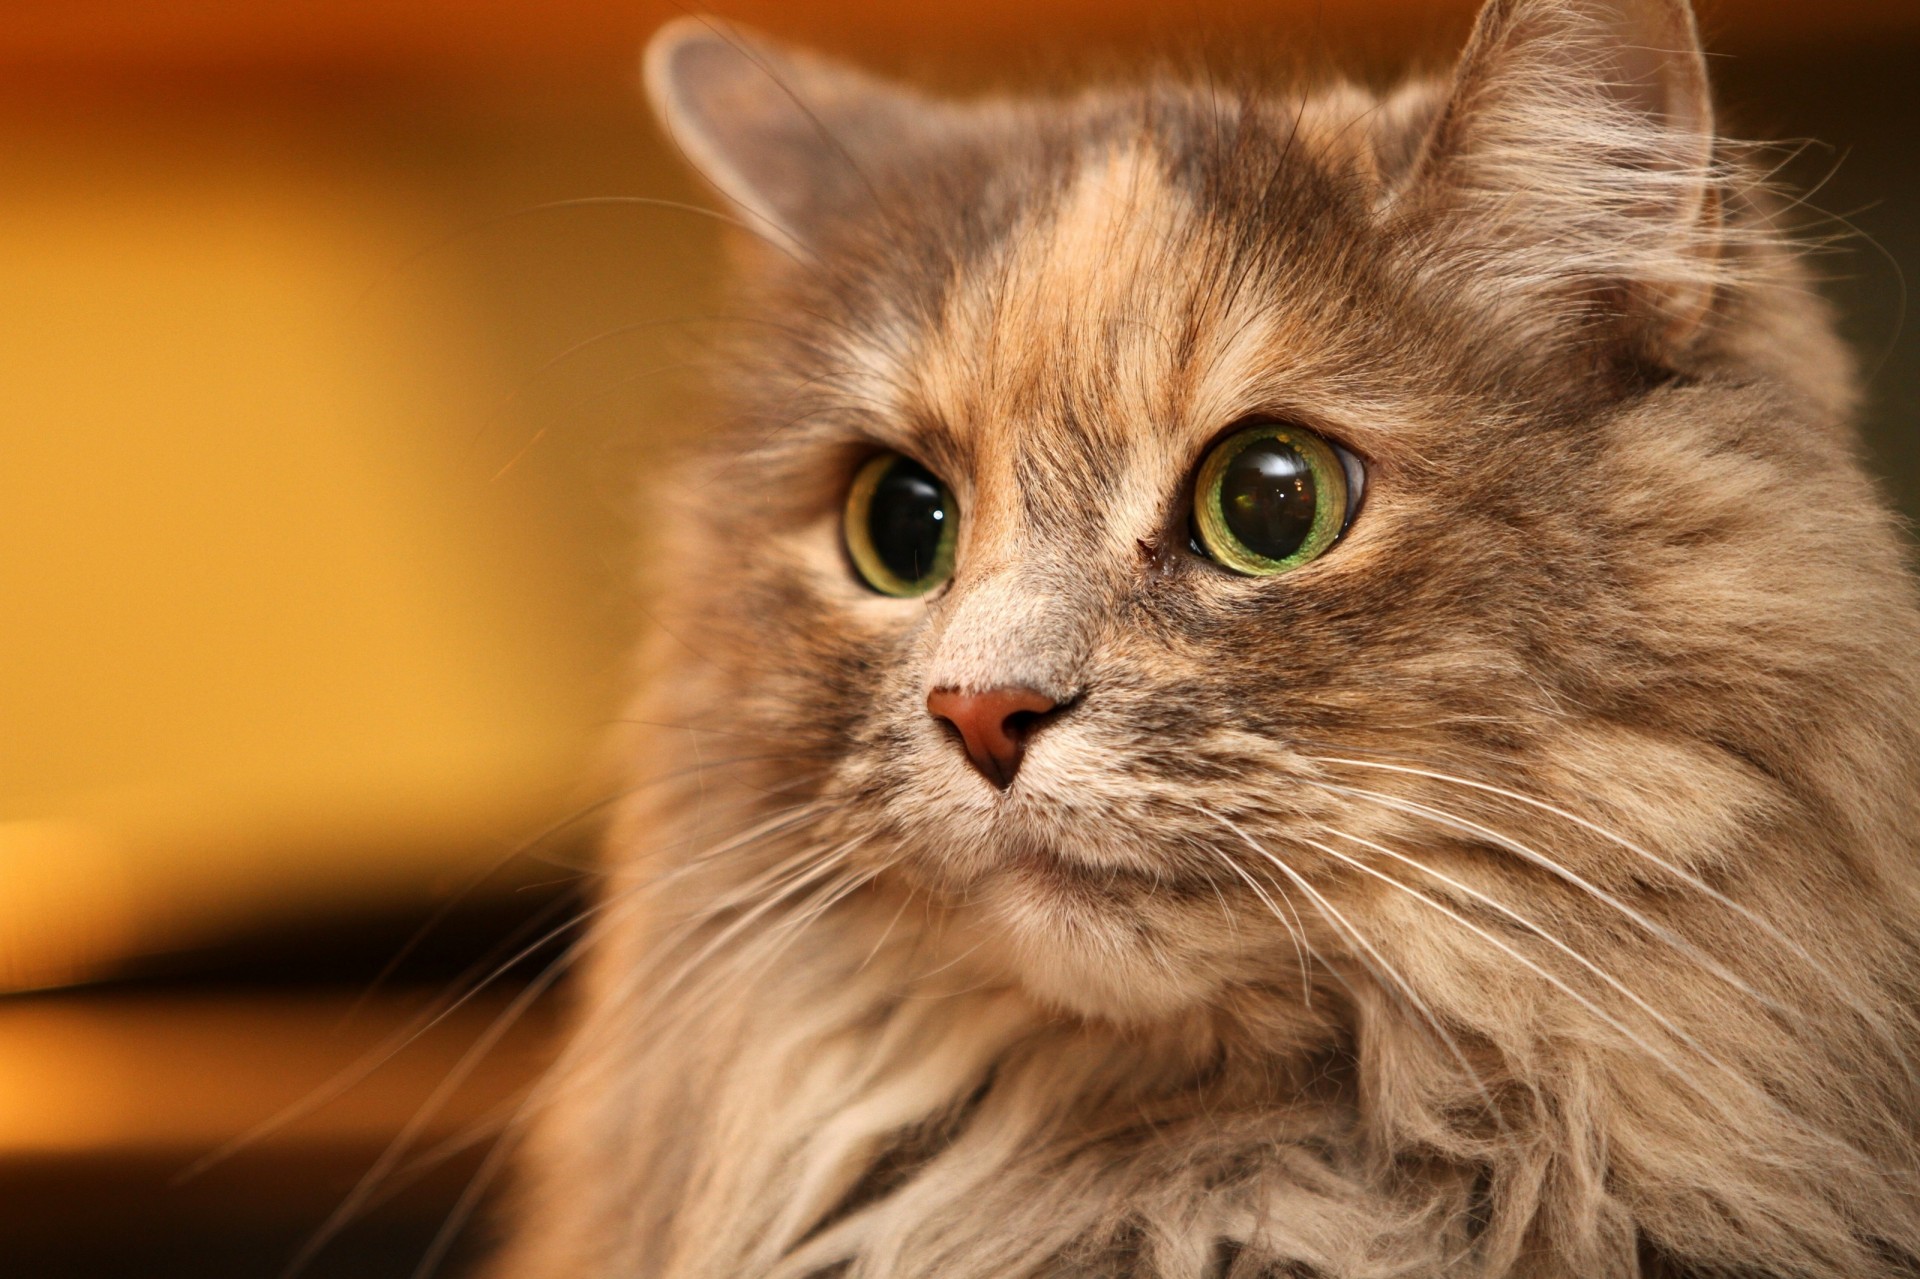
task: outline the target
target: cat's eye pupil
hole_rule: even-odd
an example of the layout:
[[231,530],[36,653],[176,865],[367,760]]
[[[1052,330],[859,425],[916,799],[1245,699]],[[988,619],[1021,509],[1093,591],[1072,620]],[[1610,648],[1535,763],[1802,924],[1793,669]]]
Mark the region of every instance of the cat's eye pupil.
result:
[[1314,431],[1283,422],[1255,422],[1216,444],[1203,459],[1195,483],[1192,529],[1199,552],[1235,573],[1259,577],[1289,571],[1312,561],[1329,549],[1344,529],[1353,490],[1348,477],[1348,456]]
[[868,535],[880,562],[904,582],[917,582],[933,569],[947,514],[945,489],[929,471],[908,459],[900,458],[882,475],[874,491],[868,514]]
[[847,549],[862,579],[877,592],[900,597],[920,596],[936,588],[952,573],[958,514],[950,489],[926,467],[900,454],[886,453],[871,458],[857,473],[848,494],[844,530]]
[[1297,449],[1282,439],[1269,438],[1253,441],[1237,453],[1221,474],[1220,509],[1225,525],[1245,548],[1275,562],[1285,560],[1300,550],[1314,530],[1319,498],[1312,467]]

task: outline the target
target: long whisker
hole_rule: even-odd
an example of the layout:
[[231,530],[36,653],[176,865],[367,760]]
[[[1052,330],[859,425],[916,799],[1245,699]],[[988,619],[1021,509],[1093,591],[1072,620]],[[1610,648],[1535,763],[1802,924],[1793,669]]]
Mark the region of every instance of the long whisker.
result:
[[1548,802],[1497,785],[1442,772],[1405,765],[1333,756],[1315,757],[1315,761],[1413,775],[1496,795],[1550,814],[1582,828],[1660,868],[1716,904],[1739,916],[1811,969],[1847,1002],[1848,1007],[1875,1028],[1886,1045],[1896,1051],[1911,1080],[1916,1078],[1915,1069],[1893,1029],[1879,1012],[1860,1003],[1849,985],[1826,965],[1764,916],[1712,887],[1697,875],[1593,821]]
[[[1328,828],[1332,834],[1397,861],[1448,886],[1495,911],[1536,935],[1580,965],[1631,1002],[1680,1042],[1711,1058],[1688,1034],[1612,974],[1534,920],[1464,882],[1414,858],[1375,841],[1334,828]],[[1309,840],[1331,856],[1350,861],[1341,854]]]
[[[357,1086],[414,1042],[452,1017],[518,966],[612,905],[613,898],[583,908],[523,945],[470,982],[461,994],[419,1013],[311,1093],[194,1161],[173,1178],[180,1185],[317,1111]],[[751,846],[754,842],[811,818],[819,808],[819,801],[810,801],[786,810],[708,851],[650,883],[665,882],[697,866]]]
[[765,956],[755,956],[754,969],[763,972],[776,961],[802,933],[814,925],[836,905],[853,893],[871,884],[880,874],[878,869],[866,868],[850,872],[833,882],[831,886],[768,932],[757,944],[766,950]]
[[[437,1011],[425,1013],[389,1037],[311,1094],[193,1163],[175,1179],[182,1183],[268,1136],[313,1113],[358,1085],[392,1058],[485,992],[496,980],[574,928],[598,908],[589,908],[546,932],[499,964],[482,980]],[[303,1253],[299,1266],[311,1259],[311,1253]]]
[[567,952],[531,981],[465,1052],[329,1216],[307,1240],[282,1273],[283,1279],[298,1275],[329,1242],[360,1212],[391,1170],[396,1167],[476,1067],[571,965],[575,951]]
[[[811,800],[775,813],[749,829],[667,871],[623,890],[629,892],[656,889],[703,869],[735,852],[750,849],[767,837],[785,832],[810,821],[826,808],[825,801]],[[726,907],[716,904],[709,909],[717,911]]]
[[[509,1137],[544,1099],[539,1088],[516,1109],[501,1138],[494,1143],[447,1213],[447,1217],[413,1271],[413,1279],[426,1279],[441,1266],[453,1244],[492,1185],[513,1146]],[[843,881],[834,886],[840,891],[828,891],[823,905],[809,905],[805,920],[810,924],[849,891]],[[780,959],[780,948],[766,956],[766,965]],[[867,880],[854,875],[854,887]],[[557,1080],[558,1073],[548,1078]]]
[[902,897],[901,904],[889,921],[878,939],[855,971],[863,972],[869,967],[891,937],[895,928],[903,917],[914,896],[914,889],[910,888]]
[[1693,873],[1587,818],[1545,801],[1493,784],[1422,768],[1340,757],[1316,757],[1315,762],[1338,764],[1419,776],[1495,795],[1546,812],[1590,832],[1660,868],[1724,908],[1736,913],[1824,975],[1832,976],[1811,954],[1762,916],[1717,890]]
[[1223,826],[1288,878],[1329,921],[1349,936],[1371,961],[1369,965],[1387,990],[1395,990],[1416,1009],[1468,1077],[1485,1104],[1489,1115],[1504,1134],[1509,1132],[1502,1113],[1480,1073],[1466,1056],[1455,1037],[1446,1029],[1439,1018],[1391,963],[1387,961],[1350,921],[1294,869],[1256,841],[1235,823],[1219,814],[1204,810],[1199,810]]
[[[673,992],[733,936],[786,899],[818,882],[837,863],[830,858],[824,863],[814,861],[825,846],[813,845],[795,851],[755,877],[766,897],[755,904],[754,895],[742,899],[752,908],[694,955],[681,961],[671,976],[649,988],[636,1006],[636,1016],[653,1015]],[[716,904],[691,913],[656,945],[655,953],[663,958],[672,955],[699,933],[700,929],[731,908]],[[648,965],[636,968],[629,978],[630,987],[646,981],[656,975]],[[637,890],[628,895],[634,900],[642,900],[645,894]]]
[[[512,1144],[505,1135],[492,1147],[460,1195],[415,1270],[411,1279],[428,1279],[444,1261],[458,1235],[501,1170]],[[785,928],[760,940],[760,946],[768,953],[756,957],[761,971],[772,964],[801,931],[810,926],[847,895],[873,880],[879,871],[860,870],[830,882],[787,921]],[[523,1125],[528,1115],[547,1100],[554,1086],[565,1077],[563,1072],[555,1068],[516,1109],[507,1126],[509,1132]],[[742,973],[743,979],[751,980],[751,973]]]
[[[518,859],[535,856],[550,841],[626,799],[645,790],[709,768],[777,759],[793,759],[791,754],[772,755],[740,755],[658,773],[585,804],[512,847],[507,853],[485,866],[434,912],[383,966],[342,1019],[349,1021],[440,924],[469,896]],[[595,869],[547,858],[541,859],[565,869],[587,875]],[[457,981],[470,980],[465,973]],[[805,777],[795,784],[805,784]]]
[[[514,1147],[509,1133],[503,1133],[491,1147],[453,1205],[412,1273],[411,1279],[427,1279],[439,1269],[459,1235],[498,1175]],[[525,1118],[525,1106],[509,1122],[509,1128],[516,1126]]]
[[[864,841],[864,837],[855,837],[830,850],[795,880],[746,910],[712,937],[665,981],[652,991],[644,1007],[658,1007],[715,953],[773,909],[841,864]],[[817,846],[803,851],[802,856],[812,856],[824,850]]]
[[[1691,1079],[1676,1061],[1647,1042],[1597,1005],[1508,943],[1432,897],[1360,860],[1313,839],[1302,837],[1302,842],[1331,857],[1393,887],[1457,923],[1499,950],[1574,1001],[1596,1018],[1625,1037],[1643,1052],[1667,1068],[1678,1078],[1691,1085]],[[1706,1050],[1677,1031],[1672,1031],[1706,1060],[1725,1072],[1736,1081],[1751,1086],[1745,1079]],[[1671,1024],[1623,987],[1618,988],[1671,1030]],[[1611,978],[1589,963],[1594,972],[1610,982]],[[1562,946],[1571,956],[1582,958],[1569,948]]]
[[1795,1011],[1757,989],[1698,946],[1547,855],[1499,831],[1447,811],[1364,788],[1350,787],[1303,777],[1306,783],[1330,792],[1371,801],[1394,810],[1425,818],[1439,826],[1475,836],[1526,860],[1617,911],[1643,931],[1697,963],[1737,991],[1785,1019],[1796,1020]]
[[[1297,911],[1291,921],[1282,911],[1261,885],[1236,861],[1222,852],[1217,859],[1243,880],[1270,912],[1286,929],[1294,947],[1300,967],[1303,1002],[1311,1008],[1311,986],[1307,965],[1307,955],[1313,950],[1304,935],[1304,930],[1298,921]],[[1323,958],[1314,954],[1323,967],[1329,967]],[[1282,899],[1288,896],[1281,890]],[[1289,912],[1293,908],[1289,899]]]
[[[1724,1106],[1677,1062],[1648,1043],[1615,1018],[1516,949],[1437,900],[1359,860],[1312,839],[1302,839],[1310,846],[1386,883],[1460,924],[1540,977],[1669,1071],[1675,1079],[1711,1106]],[[1599,969],[1565,946],[1561,947],[1631,999],[1679,1041],[1720,1072],[1738,1088],[1798,1131],[1811,1133],[1803,1119],[1773,1097],[1759,1083],[1737,1070]],[[1878,1161],[1849,1141],[1841,1141],[1845,1149],[1868,1165],[1878,1165]],[[1411,864],[1442,879],[1446,878],[1416,862]]]
[[744,906],[752,906],[771,890],[784,888],[800,878],[816,878],[822,866],[809,860],[820,851],[818,847],[806,847],[795,852],[711,901],[703,903],[686,917],[694,927]]

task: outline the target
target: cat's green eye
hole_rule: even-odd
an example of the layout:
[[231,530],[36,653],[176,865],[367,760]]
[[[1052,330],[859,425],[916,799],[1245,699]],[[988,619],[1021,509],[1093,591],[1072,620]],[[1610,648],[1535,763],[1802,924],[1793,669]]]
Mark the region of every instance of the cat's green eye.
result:
[[844,539],[850,558],[864,582],[878,592],[895,597],[916,597],[936,589],[952,575],[959,513],[951,491],[937,476],[913,460],[895,453],[882,453],[867,461],[856,474],[848,494],[844,516]]
[[1287,423],[1265,422],[1237,431],[1213,447],[1199,468],[1194,495],[1193,524],[1196,547],[1228,569],[1251,577],[1279,574],[1308,563],[1328,550],[1342,533],[1350,511],[1349,471],[1337,448],[1313,432]]

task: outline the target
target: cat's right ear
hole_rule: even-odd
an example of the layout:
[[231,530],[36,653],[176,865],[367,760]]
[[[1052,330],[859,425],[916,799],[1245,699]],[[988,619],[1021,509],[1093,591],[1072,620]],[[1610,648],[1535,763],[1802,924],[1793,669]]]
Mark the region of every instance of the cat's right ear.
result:
[[733,206],[754,232],[792,253],[809,254],[822,222],[863,199],[877,198],[864,168],[889,150],[910,146],[933,126],[941,107],[922,95],[812,54],[785,49],[758,35],[696,15],[666,23],[649,42],[644,59],[645,89],[662,128],[706,181]]

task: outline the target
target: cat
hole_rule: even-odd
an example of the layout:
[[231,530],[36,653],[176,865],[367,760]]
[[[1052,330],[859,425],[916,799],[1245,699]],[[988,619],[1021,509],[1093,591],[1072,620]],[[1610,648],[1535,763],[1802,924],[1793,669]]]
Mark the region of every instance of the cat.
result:
[[692,17],[670,24],[649,47],[646,83],[663,127],[730,210],[747,333],[727,355],[709,446],[671,484],[661,631],[623,753],[633,786],[610,832],[571,1042],[538,1092],[499,1279],[1526,1276],[1877,1277],[1920,1274],[1920,621],[1901,528],[1856,459],[1854,371],[1753,153],[1719,137],[1696,26],[1685,0],[1489,0],[1452,74],[1376,94],[1347,83],[1245,87],[1202,73],[1058,97],[949,101]]

